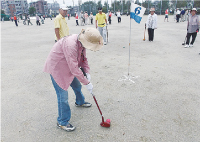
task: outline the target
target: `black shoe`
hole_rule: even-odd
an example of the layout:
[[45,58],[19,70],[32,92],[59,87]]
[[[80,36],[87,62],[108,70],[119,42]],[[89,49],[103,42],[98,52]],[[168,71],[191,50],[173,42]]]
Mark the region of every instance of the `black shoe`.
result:
[[86,102],[82,105],[78,105],[75,101],[75,106],[78,107],[91,107],[93,105],[90,103]]

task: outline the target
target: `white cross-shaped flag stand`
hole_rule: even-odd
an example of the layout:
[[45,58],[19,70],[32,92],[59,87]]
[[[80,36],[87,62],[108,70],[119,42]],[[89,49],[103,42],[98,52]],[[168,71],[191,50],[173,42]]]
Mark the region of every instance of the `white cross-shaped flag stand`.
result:
[[130,47],[131,31],[131,19],[134,19],[137,23],[141,23],[140,22],[144,13],[146,9],[146,8],[143,7],[133,3],[132,1],[131,5],[130,20],[130,28],[129,43],[129,56],[128,71],[128,75],[124,75],[117,81],[124,81],[128,80],[132,82],[133,83],[134,83],[136,82],[132,80],[135,78],[137,78],[140,76],[135,76],[129,72],[130,68]]

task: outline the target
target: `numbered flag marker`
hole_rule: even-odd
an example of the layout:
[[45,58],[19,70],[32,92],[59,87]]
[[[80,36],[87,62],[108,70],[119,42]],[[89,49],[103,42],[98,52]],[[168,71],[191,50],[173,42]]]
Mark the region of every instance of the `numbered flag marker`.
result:
[[134,19],[137,23],[141,23],[140,22],[144,13],[146,9],[146,8],[143,7],[133,3],[131,3],[131,7],[130,18]]

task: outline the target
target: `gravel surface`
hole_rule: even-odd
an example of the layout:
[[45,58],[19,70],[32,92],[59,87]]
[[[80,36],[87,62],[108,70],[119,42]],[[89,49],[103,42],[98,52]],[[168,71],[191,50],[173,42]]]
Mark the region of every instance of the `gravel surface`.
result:
[[[164,16],[158,16],[158,28],[155,32],[154,42],[143,41],[144,35],[144,26],[147,16],[144,16],[140,25],[132,20],[131,38],[130,75],[139,76],[138,78],[134,78],[135,83],[128,81],[117,81],[122,77],[128,73],[130,20],[128,16],[122,16],[122,22],[118,24],[116,17],[112,17],[112,25],[108,25],[109,37],[109,43],[99,51],[95,52],[87,50],[87,56],[91,70],[92,82],[94,86],[94,92],[105,118],[111,119],[111,128],[100,127],[101,117],[93,99],[84,86],[82,90],[87,101],[94,105],[90,108],[78,108],[74,106],[75,96],[71,88],[69,90],[69,102],[71,107],[72,115],[70,122],[78,128],[73,132],[66,132],[56,128],[57,116],[57,98],[49,74],[42,72],[45,61],[54,43],[54,25],[53,20],[45,19],[45,23],[40,26],[36,26],[35,20],[32,20],[33,26],[23,25],[21,20],[17,28],[14,22],[7,22],[1,23],[1,131],[1,136],[2,142],[92,142],[200,142],[200,71],[200,41],[199,32],[193,47],[185,48],[181,45],[184,40],[186,33],[186,26],[187,22],[175,23],[173,16],[169,16],[169,22],[164,22]],[[82,28],[91,27],[95,25],[79,26],[75,26],[75,18],[67,20],[70,31],[70,34],[78,34]],[[148,38],[147,31],[146,38]]]

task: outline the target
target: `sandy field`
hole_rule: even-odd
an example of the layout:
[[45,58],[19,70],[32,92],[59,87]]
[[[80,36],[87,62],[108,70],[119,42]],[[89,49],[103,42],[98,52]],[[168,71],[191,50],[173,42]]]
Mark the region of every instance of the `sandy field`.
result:
[[[75,96],[71,88],[69,88],[69,103],[71,108],[72,116],[70,121],[77,129],[73,132],[67,132],[56,128],[57,118],[57,98],[49,74],[42,72],[45,61],[50,51],[54,44],[54,20],[46,19],[44,24],[40,26],[36,26],[35,20],[32,20],[33,26],[23,25],[21,20],[17,28],[13,22],[5,22],[1,23],[1,141],[4,142],[200,142],[200,54],[200,35],[198,33],[194,47],[189,48],[185,48],[181,45],[186,35],[186,22],[178,23],[174,21],[173,16],[169,16],[169,22],[164,22],[164,16],[158,16],[158,28],[155,32],[154,42],[143,41],[144,35],[144,24],[148,16],[144,16],[140,25],[132,20],[130,58],[130,71],[131,75],[140,77],[133,79],[135,83],[128,81],[117,81],[124,75],[128,74],[130,19],[126,16],[122,16],[122,22],[118,24],[116,17],[112,17],[112,25],[108,25],[109,39],[109,43],[99,51],[95,52],[87,50],[87,56],[91,70],[92,83],[94,86],[94,93],[105,118],[111,119],[111,128],[105,128],[100,126],[101,116],[91,95],[87,90],[85,86],[81,87],[87,101],[93,104],[91,108],[79,108],[75,107]],[[70,34],[78,34],[82,28],[93,27],[95,25],[79,26],[75,26],[75,18],[67,20],[70,31]],[[146,38],[148,38],[147,31]]]

